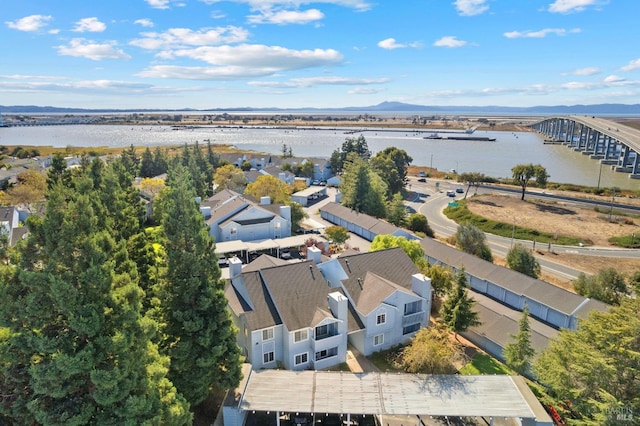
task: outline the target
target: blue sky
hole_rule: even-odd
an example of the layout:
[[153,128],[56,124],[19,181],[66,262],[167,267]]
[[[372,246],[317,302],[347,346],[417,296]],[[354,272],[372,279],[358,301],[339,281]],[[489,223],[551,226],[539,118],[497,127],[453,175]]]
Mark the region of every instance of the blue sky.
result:
[[164,0],[0,0],[2,55],[0,62],[0,104],[98,108],[232,108],[241,107],[320,108],[374,105],[387,100],[424,105],[521,106],[640,102],[640,0]]

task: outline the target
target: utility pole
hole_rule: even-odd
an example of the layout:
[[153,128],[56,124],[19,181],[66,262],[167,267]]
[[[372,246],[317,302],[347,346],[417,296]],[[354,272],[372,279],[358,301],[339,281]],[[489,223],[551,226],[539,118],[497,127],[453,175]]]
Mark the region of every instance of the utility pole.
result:
[[612,220],[612,216],[613,206],[615,202],[615,199],[616,189],[614,186],[612,189],[612,202],[610,207],[609,222],[613,221]]

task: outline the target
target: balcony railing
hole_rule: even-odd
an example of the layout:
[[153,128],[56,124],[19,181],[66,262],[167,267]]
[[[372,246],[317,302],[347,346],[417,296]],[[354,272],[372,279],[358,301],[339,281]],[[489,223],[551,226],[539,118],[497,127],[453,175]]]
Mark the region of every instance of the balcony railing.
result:
[[402,323],[403,327],[410,324],[420,323],[423,324],[426,318],[426,312],[416,312],[418,313],[410,314],[403,316]]

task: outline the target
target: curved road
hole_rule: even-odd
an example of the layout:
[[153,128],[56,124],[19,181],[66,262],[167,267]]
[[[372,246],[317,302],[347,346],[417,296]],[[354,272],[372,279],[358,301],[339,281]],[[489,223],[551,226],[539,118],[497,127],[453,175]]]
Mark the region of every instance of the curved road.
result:
[[[417,182],[416,178],[410,178],[410,189],[417,194],[417,198],[409,204],[411,208],[426,216],[432,229],[439,235],[448,236],[455,234],[457,227],[457,223],[449,219],[443,214],[443,209],[454,199],[446,195],[446,190],[454,190],[461,185],[456,182],[430,180],[426,183]],[[640,250],[596,247],[579,247],[543,244],[537,243],[537,249],[555,253],[560,252],[605,257],[624,258],[640,258]],[[505,258],[508,251],[514,243],[518,242],[530,248],[534,248],[532,241],[507,238],[486,233],[488,244],[494,254]],[[575,279],[581,271],[552,261],[546,257],[538,255],[536,257],[544,271],[564,279]],[[579,204],[592,201],[567,198],[545,194],[527,192],[527,197],[547,197],[562,198],[573,203]],[[479,189],[479,193],[503,191],[503,188],[484,186]],[[456,194],[461,199],[465,194]],[[439,182],[439,188],[435,187],[435,182]],[[511,188],[505,192],[514,192]]]

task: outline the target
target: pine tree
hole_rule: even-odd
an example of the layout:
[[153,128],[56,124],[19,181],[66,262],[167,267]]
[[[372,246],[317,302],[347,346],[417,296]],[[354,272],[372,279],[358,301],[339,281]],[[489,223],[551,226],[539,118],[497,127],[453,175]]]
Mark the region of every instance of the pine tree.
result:
[[227,309],[227,302],[224,292],[224,285],[214,250],[214,241],[209,235],[202,216],[194,199],[195,193],[186,170],[179,167],[172,171],[172,184],[164,195],[162,205],[162,221],[167,259],[167,269],[160,285],[158,296],[161,301],[162,320],[165,325],[163,331],[166,336],[161,345],[162,351],[171,358],[169,378],[192,405],[198,404],[207,397],[212,386],[227,389],[237,385],[240,378],[240,351],[236,343],[236,332]]
[[530,367],[531,360],[535,354],[535,350],[531,347],[531,331],[528,318],[529,316],[529,309],[526,304],[523,310],[521,319],[519,321],[519,330],[517,334],[511,336],[515,341],[506,345],[504,349],[504,357],[507,365],[519,374],[523,375],[527,373]]
[[21,248],[20,263],[3,272],[3,279],[0,283],[0,326],[7,327],[9,335],[0,340],[0,376],[2,387],[12,393],[8,397],[0,399],[0,411],[17,424],[71,425],[92,424],[189,424],[191,420],[188,404],[166,377],[168,373],[168,359],[161,357],[150,339],[154,327],[141,313],[143,293],[138,285],[135,265],[128,259],[124,239],[116,239],[110,226],[111,220],[99,217],[106,211],[94,186],[95,179],[86,175],[75,178],[70,188],[57,183],[50,193],[44,218],[29,221],[30,235]]
[[142,157],[140,163],[140,176],[144,178],[147,177],[155,177],[155,166],[152,153],[149,147],[146,147],[145,151],[143,152]]
[[463,269],[456,274],[454,287],[451,289],[442,305],[440,313],[443,324],[455,333],[457,339],[457,334],[465,331],[472,327],[480,325],[481,323],[478,318],[478,313],[472,309],[476,302],[468,295],[467,288],[467,279]]

